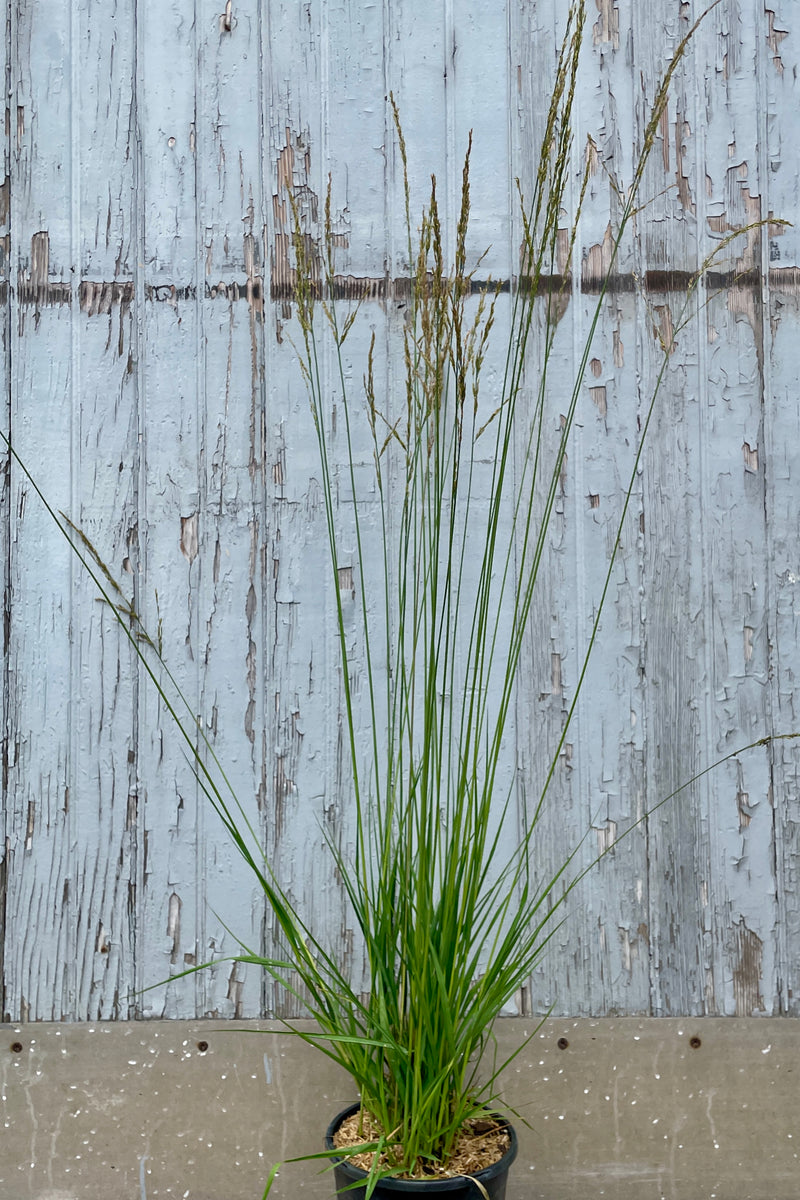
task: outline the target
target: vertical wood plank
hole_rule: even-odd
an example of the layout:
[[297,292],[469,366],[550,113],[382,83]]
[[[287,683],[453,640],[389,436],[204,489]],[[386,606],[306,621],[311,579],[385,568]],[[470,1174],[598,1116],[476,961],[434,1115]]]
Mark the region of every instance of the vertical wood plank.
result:
[[[74,483],[71,510],[118,580],[128,581],[132,534],[137,522],[137,492],[127,464],[137,455],[138,420],[131,307],[133,256],[133,173],[131,164],[134,24],[131,10],[92,2],[80,11],[69,5],[72,168],[70,173],[72,310],[72,360],[70,378]],[[97,587],[73,564],[74,613],[71,621],[73,710],[71,721],[74,768],[74,846],[78,848],[74,910],[76,917],[77,1013],[88,1019],[129,1016],[133,1010],[131,987],[135,958],[135,873],[138,847],[136,665],[131,647],[97,599]]]
[[[102,15],[85,27],[69,6],[54,6],[45,16],[31,7],[20,12],[14,48],[28,66],[19,94],[14,190],[19,199],[12,228],[19,274],[12,309],[16,366],[12,381],[12,437],[52,504],[86,523],[87,535],[103,547],[123,547],[131,499],[119,470],[131,440],[130,336],[129,291],[118,276],[129,269],[129,179],[125,144],[110,135],[130,118],[130,83],[123,49],[115,60],[122,84],[115,87],[113,27]],[[20,820],[12,845],[18,866],[10,895],[11,937],[17,955],[9,982],[10,1009],[45,1018],[73,1013],[89,1018],[128,1015],[134,935],[130,882],[135,841],[130,800],[134,686],[130,655],[96,604],[96,589],[77,567],[27,484],[17,472],[15,508],[22,519],[15,534],[15,591],[39,595],[47,638],[37,637],[21,606],[13,610],[10,654],[14,673],[13,752],[8,783]],[[62,171],[62,142],[71,151],[70,170]],[[67,101],[83,85],[83,108]],[[104,197],[104,224],[98,220],[98,196]],[[96,270],[97,283],[78,284]],[[110,560],[121,571],[123,554]]]
[[[11,472],[16,556],[10,567],[10,595],[35,597],[35,622],[25,620],[17,604],[10,620],[7,662],[11,724],[6,796],[9,872],[7,896],[6,1010],[14,1015],[56,1018],[71,1009],[75,978],[66,977],[74,958],[68,937],[69,915],[65,913],[72,867],[69,851],[70,835],[65,793],[70,745],[61,718],[69,709],[70,661],[68,630],[71,578],[68,551],[52,546],[48,524],[17,473]],[[45,228],[47,196],[62,217],[69,213],[68,189],[54,186],[55,163],[34,153],[30,134],[38,132],[39,114],[46,130],[48,57],[43,48],[43,26],[29,10],[12,12],[12,49],[22,65],[13,97],[15,142],[11,169],[15,208],[10,256],[16,284],[36,274],[37,288],[46,289],[48,269],[44,239],[34,242],[37,262],[32,262],[32,234]],[[44,310],[44,324],[53,362],[44,362],[24,333],[34,325],[34,311],[23,308],[18,285],[11,292],[13,334],[10,426],[18,451],[31,457],[34,471],[48,461],[63,462],[63,446],[71,444],[67,386],[71,354],[69,309]],[[59,66],[69,40],[63,12],[53,13],[52,52]],[[54,502],[68,509],[72,500],[68,470],[43,479],[55,487]],[[62,222],[59,252],[62,264],[70,249]],[[48,569],[42,579],[41,564],[45,547]]]
[[[358,630],[358,568],[350,511],[352,502],[344,470],[339,370],[327,345],[322,358],[324,404],[343,531],[337,580],[331,574],[313,424],[291,339],[300,341],[290,299],[280,295],[291,275],[291,190],[307,235],[317,244],[322,235],[328,173],[331,177],[331,218],[338,243],[337,272],[381,280],[387,268],[385,222],[382,218],[387,127],[383,81],[377,104],[373,81],[383,78],[384,17],[381,8],[323,2],[307,8],[307,19],[298,26],[288,11],[279,5],[268,31],[272,61],[287,53],[308,64],[305,74],[292,91],[281,78],[273,78],[273,138],[266,191],[273,197],[266,228],[272,256],[274,331],[267,330],[268,438],[270,461],[267,568],[273,600],[265,685],[272,758],[268,841],[278,875],[323,944],[337,947],[358,979],[364,968],[341,880],[336,880],[325,836],[346,849],[352,844],[352,790],[334,616],[333,588],[343,586],[343,600]],[[385,319],[380,311],[365,313],[350,332],[342,367],[357,408],[371,331],[384,338]],[[354,687],[364,746],[370,745],[362,662],[356,657]],[[355,437],[359,479],[372,475],[372,448],[357,424]],[[295,1012],[292,1002],[275,989],[270,1003]],[[374,514],[368,511],[366,533],[374,547]]]
[[[797,648],[800,637],[798,591],[800,548],[797,495],[800,412],[797,397],[796,339],[800,314],[797,291],[797,269],[800,264],[800,235],[795,218],[800,192],[800,168],[791,148],[796,141],[794,118],[798,105],[800,57],[796,32],[797,15],[792,5],[778,2],[764,11],[767,45],[764,51],[762,121],[764,175],[769,187],[767,202],[762,197],[762,211],[794,221],[794,228],[770,227],[768,253],[771,286],[762,326],[765,346],[763,436],[766,489],[766,596],[770,693],[769,712],[773,726],[782,733],[796,728],[800,708]],[[800,878],[800,793],[797,752],[789,742],[775,744],[771,753],[772,778],[769,799],[773,827],[768,845],[776,862],[775,965],[780,1012],[796,1016],[800,1013]]]
[[[139,609],[149,630],[161,628],[166,657],[191,709],[183,719],[203,718],[198,664],[202,650],[199,604],[204,563],[197,554],[200,523],[198,473],[202,428],[201,408],[205,382],[198,276],[196,128],[198,27],[195,0],[172,0],[166,5],[145,0],[137,6],[136,111],[141,149],[137,220],[143,267],[138,288],[140,424],[142,456],[142,497],[140,519]],[[170,718],[151,688],[143,688],[140,699],[143,824],[143,856],[139,921],[138,987],[144,987],[180,973],[206,958],[203,898],[203,840],[210,822]],[[208,975],[184,978],[142,997],[142,1014],[177,1017],[206,1011],[206,989],[212,985]]]
[[[264,349],[264,250],[262,237],[265,220],[262,95],[264,86],[263,58],[253,50],[261,44],[261,4],[240,2],[231,11],[230,27],[216,0],[206,0],[197,7],[198,63],[196,140],[197,240],[203,254],[197,277],[204,390],[197,397],[199,428],[198,490],[198,542],[201,711],[207,732],[252,825],[258,831],[263,824],[267,793],[265,683],[266,629],[264,555],[265,538]],[[206,813],[201,902],[204,906],[205,956],[234,949],[226,926],[250,946],[261,944],[265,917],[263,897],[212,813]],[[256,1015],[262,1011],[264,981],[259,972],[226,965],[218,983],[207,989],[206,1009],[225,1015]]]
[[[11,614],[10,575],[9,567],[12,532],[10,459],[4,443],[0,451],[0,577],[3,599],[3,646],[2,715],[3,729],[0,745],[3,760],[2,799],[0,806],[0,932],[0,1015],[7,1013],[5,980],[7,894],[12,828],[7,800],[7,765],[9,761],[11,714],[8,673],[4,666],[8,660],[8,633]],[[10,428],[10,359],[11,337],[10,270],[11,124],[10,115],[11,9],[9,5],[4,15],[0,37],[0,76],[4,81],[6,100],[0,111],[4,119],[2,139],[2,181],[0,185],[0,295],[2,299],[2,317],[0,321],[0,428],[6,437]]]
[[[264,824],[267,851],[278,879],[324,943],[326,914],[344,929],[340,889],[331,887],[318,824],[322,811],[331,828],[342,821],[342,805],[336,804],[337,758],[335,751],[340,700],[329,616],[333,605],[321,497],[316,471],[316,448],[304,385],[297,372],[292,342],[297,332],[292,303],[293,258],[291,247],[294,220],[290,196],[294,195],[304,234],[315,244],[320,236],[326,183],[324,66],[330,55],[326,5],[319,0],[301,9],[286,3],[272,5],[264,32],[264,57],[271,67],[265,121],[269,131],[268,160],[264,165],[264,192],[270,200],[265,222],[265,255],[270,260],[271,300],[265,337],[266,405],[266,538],[264,571],[271,602],[264,633],[264,696],[267,749]],[[297,1002],[268,980],[265,1001],[269,1012],[298,1012]],[[265,924],[266,953],[281,949],[280,933],[270,915]],[[316,582],[312,594],[304,586],[311,578]],[[304,64],[301,71],[291,71],[292,62]]]
[[[635,301],[613,289],[604,304],[580,395],[578,414],[563,469],[540,592],[531,626],[529,667],[520,689],[529,713],[522,735],[530,804],[536,805],[571,707],[603,587],[639,439],[637,383],[632,353],[636,326]],[[536,866],[543,879],[551,878],[570,853],[577,852],[573,868],[558,890],[643,815],[643,798],[639,781],[644,742],[641,681],[639,489],[635,485],[593,657],[544,809],[544,818],[536,842]],[[588,134],[598,147],[580,225],[572,277],[563,300],[549,374],[546,436],[550,454],[554,456],[575,381],[577,359],[588,335],[596,300],[595,278],[607,257],[612,225],[620,215],[609,172],[623,189],[630,182],[633,113],[624,64],[626,29],[591,13],[584,41],[583,71],[600,82],[590,105],[588,88],[579,92],[572,166],[574,185],[563,220],[565,245],[576,208]],[[566,1006],[572,1011],[645,1011],[648,1004],[649,968],[646,914],[646,843],[643,829],[636,829],[595,870],[568,905],[566,926],[557,932],[532,982],[534,1010]],[[521,176],[532,187],[557,50],[564,32],[556,10],[529,14],[527,25],[510,41],[518,55]],[[542,331],[531,357],[530,388],[537,386]],[[619,273],[631,269],[631,244],[628,236],[616,264]]]

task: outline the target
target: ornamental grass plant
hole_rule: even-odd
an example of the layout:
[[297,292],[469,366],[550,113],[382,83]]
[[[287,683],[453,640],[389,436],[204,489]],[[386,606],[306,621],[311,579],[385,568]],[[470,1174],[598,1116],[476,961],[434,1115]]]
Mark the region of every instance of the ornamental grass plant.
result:
[[[61,514],[54,515],[129,638],[181,736],[201,788],[262,889],[282,942],[279,958],[240,945],[235,960],[264,970],[303,1003],[319,1031],[295,1031],[347,1070],[377,1134],[367,1144],[377,1152],[368,1187],[385,1174],[421,1176],[446,1168],[463,1123],[496,1106],[503,1063],[486,1054],[494,1021],[529,979],[560,919],[565,901],[584,872],[573,852],[547,879],[531,874],[532,851],[596,639],[649,424],[675,337],[698,306],[693,284],[663,357],[654,394],[646,401],[635,464],[621,491],[616,531],[601,594],[559,740],[550,751],[543,784],[510,851],[506,834],[514,796],[501,769],[519,669],[594,335],[620,244],[640,205],[645,166],[667,103],[669,86],[692,33],[679,44],[656,95],[631,181],[614,184],[619,209],[611,251],[556,438],[547,423],[548,370],[570,273],[559,269],[565,214],[574,193],[567,243],[571,259],[589,181],[590,154],[575,187],[573,115],[585,21],[585,0],[571,4],[555,69],[532,195],[520,200],[523,247],[520,273],[508,298],[476,275],[480,264],[468,262],[471,143],[467,146],[453,246],[446,245],[435,182],[419,222],[410,207],[409,168],[399,115],[394,111],[403,176],[411,285],[402,337],[403,380],[387,395],[378,383],[375,337],[363,368],[363,387],[353,387],[343,351],[359,310],[338,300],[329,186],[320,241],[313,245],[295,207],[294,253],[297,357],[306,382],[318,448],[352,793],[340,801],[353,812],[353,844],[327,843],[365,948],[369,979],[366,993],[342,968],[335,947],[322,943],[290,898],[161,652],[93,545]],[[333,405],[346,448],[347,534],[355,543],[355,623],[345,610],[339,585],[344,518],[332,440]],[[356,664],[366,693],[369,738],[363,739],[354,680]],[[502,370],[488,378],[483,371],[502,324]],[[368,438],[374,470],[366,488],[356,448]],[[322,364],[330,354],[334,363],[334,397]]]
[[[299,325],[298,357],[306,380],[319,450],[355,808],[355,849],[352,857],[330,844],[369,957],[369,993],[365,1004],[337,980],[337,1024],[327,1022],[322,992],[313,1015],[340,1040],[332,1051],[358,1084],[363,1107],[383,1130],[400,1173],[424,1174],[433,1163],[447,1163],[462,1124],[493,1104],[503,1063],[486,1064],[493,1021],[526,983],[557,925],[564,902],[582,874],[573,853],[548,879],[531,875],[532,850],[590,661],[650,421],[675,337],[693,310],[695,286],[690,287],[645,412],[638,450],[621,502],[604,584],[561,734],[549,752],[544,784],[510,853],[502,836],[513,799],[501,772],[518,671],[594,336],[622,239],[639,206],[644,169],[667,101],[670,81],[692,34],[679,45],[656,95],[632,181],[616,188],[619,213],[613,244],[555,442],[548,433],[548,370],[570,275],[559,272],[559,245],[573,177],[573,115],[586,6],[572,4],[557,64],[532,195],[519,203],[524,242],[499,381],[483,382],[501,296],[489,283],[476,284],[477,263],[468,263],[471,138],[466,153],[452,256],[448,258],[434,179],[417,231],[410,208],[406,147],[398,112],[392,101],[403,176],[411,285],[403,338],[404,379],[396,394],[382,395],[376,382],[374,334],[365,369],[363,395],[353,396],[343,351],[357,312],[339,312],[329,186],[320,251],[315,255],[295,209],[296,302]],[[336,581],[344,536],[356,543],[357,638],[353,638]],[[354,497],[345,536],[332,455],[331,412],[334,402],[343,422],[348,493]],[[568,259],[572,258],[595,146],[589,143],[568,235]],[[363,752],[353,680],[359,670],[368,692],[370,747]],[[363,421],[368,424],[375,469],[368,490],[356,470]],[[376,491],[382,562],[368,551]],[[336,396],[326,389],[323,362],[332,347]],[[378,567],[378,584],[366,572]]]

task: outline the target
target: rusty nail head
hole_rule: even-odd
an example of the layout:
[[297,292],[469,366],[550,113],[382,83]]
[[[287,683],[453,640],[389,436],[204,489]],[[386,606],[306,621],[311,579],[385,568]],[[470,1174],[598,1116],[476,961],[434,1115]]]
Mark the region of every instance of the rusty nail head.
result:
[[569,1042],[567,1038],[562,1036],[557,1040],[557,1045],[560,1050],[564,1050],[568,1048]]
[[22,1043],[18,1041],[12,1042],[10,1048],[13,1053],[17,1054],[22,1053],[23,1049]]
[[697,1049],[701,1047],[701,1039],[698,1035],[693,1035],[689,1040],[689,1044],[692,1049]]
[[209,1046],[208,1042],[204,1040],[200,1040],[197,1044],[197,1048],[200,1053],[204,1053],[208,1050]]

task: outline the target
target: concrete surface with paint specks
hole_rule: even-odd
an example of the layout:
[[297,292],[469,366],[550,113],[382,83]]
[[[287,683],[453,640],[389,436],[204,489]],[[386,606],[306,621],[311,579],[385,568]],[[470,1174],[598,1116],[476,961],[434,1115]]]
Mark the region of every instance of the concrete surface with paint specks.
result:
[[[260,1195],[272,1164],[282,1163],[271,1196],[330,1200],[331,1176],[316,1163],[286,1161],[319,1151],[327,1122],[353,1100],[352,1084],[338,1067],[273,1023],[261,1036],[228,1022],[153,1021],[7,1027],[0,1043],[0,1194],[19,1200],[106,1200],[114,1194],[144,1200],[252,1200]],[[615,1200],[796,1200],[799,1138],[796,1106],[796,1079],[800,1053],[792,1022],[778,1019],[551,1019],[538,1029],[525,1019],[499,1020],[495,1030],[501,1060],[519,1051],[502,1076],[503,1100],[514,1111],[520,1151],[508,1179],[508,1200],[585,1200],[586,1193]]]

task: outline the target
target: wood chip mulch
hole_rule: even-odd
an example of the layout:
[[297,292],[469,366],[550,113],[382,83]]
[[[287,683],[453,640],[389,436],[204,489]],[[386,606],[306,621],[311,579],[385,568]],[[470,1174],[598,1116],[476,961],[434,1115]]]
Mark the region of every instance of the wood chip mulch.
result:
[[[401,1178],[439,1178],[476,1173],[498,1161],[509,1148],[510,1138],[505,1128],[492,1118],[477,1118],[465,1123],[458,1137],[454,1154],[445,1167],[434,1163],[428,1163],[418,1169],[413,1176],[397,1176]],[[381,1128],[369,1113],[361,1111],[349,1117],[342,1123],[334,1136],[334,1143],[337,1148],[351,1147],[366,1142],[377,1141],[382,1133]],[[370,1151],[348,1156],[346,1160],[366,1171],[371,1170],[375,1153]],[[380,1155],[380,1166],[392,1166],[394,1160],[385,1152]]]

